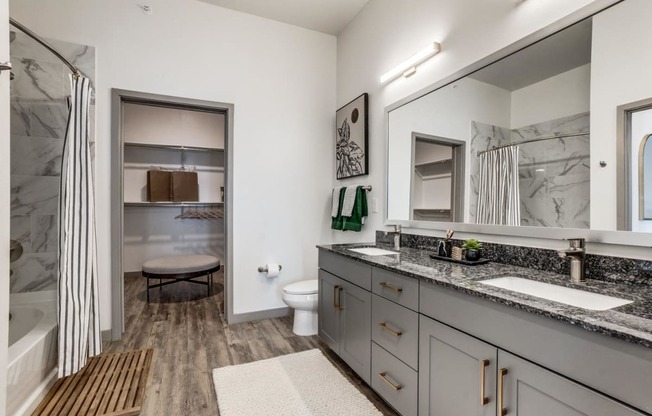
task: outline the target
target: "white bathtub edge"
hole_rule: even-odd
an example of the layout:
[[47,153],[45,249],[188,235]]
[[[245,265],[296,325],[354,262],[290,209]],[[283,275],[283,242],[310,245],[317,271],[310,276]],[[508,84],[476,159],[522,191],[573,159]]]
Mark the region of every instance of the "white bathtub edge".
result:
[[43,381],[12,416],[27,416],[31,415],[52,387],[58,378],[58,368],[54,368],[51,373],[49,373]]

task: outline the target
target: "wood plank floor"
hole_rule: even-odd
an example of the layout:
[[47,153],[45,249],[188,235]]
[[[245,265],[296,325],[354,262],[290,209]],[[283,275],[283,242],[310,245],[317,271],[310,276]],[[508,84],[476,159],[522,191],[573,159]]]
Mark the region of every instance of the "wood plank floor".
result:
[[182,283],[151,290],[151,304],[146,303],[145,279],[138,273],[126,274],[125,279],[125,308],[126,330],[122,340],[105,344],[104,354],[144,348],[154,348],[154,356],[142,412],[143,416],[156,415],[218,415],[217,404],[211,376],[211,369],[234,364],[245,363],[315,348],[320,348],[342,373],[385,415],[397,415],[362,380],[317,337],[299,337],[292,333],[292,317],[271,319],[228,326],[222,313],[223,295],[223,276],[221,272],[214,275],[213,291],[210,297],[206,297],[206,286]]

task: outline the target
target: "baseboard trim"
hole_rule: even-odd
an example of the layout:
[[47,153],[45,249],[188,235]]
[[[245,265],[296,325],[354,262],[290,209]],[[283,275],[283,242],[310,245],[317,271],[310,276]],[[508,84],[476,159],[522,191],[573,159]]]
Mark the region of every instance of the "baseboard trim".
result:
[[107,329],[109,330],[105,330],[101,331],[101,338],[102,342],[109,342],[113,340],[112,337],[112,333],[111,329]]
[[244,313],[240,314],[235,314],[228,320],[228,324],[234,324],[265,319],[277,318],[287,316],[292,312],[291,308],[287,307],[282,307],[282,308]]

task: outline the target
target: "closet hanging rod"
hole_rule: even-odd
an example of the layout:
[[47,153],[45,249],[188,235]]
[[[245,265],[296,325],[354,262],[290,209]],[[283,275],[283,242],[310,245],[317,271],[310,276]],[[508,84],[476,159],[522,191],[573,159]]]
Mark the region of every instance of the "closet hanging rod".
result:
[[223,206],[225,202],[124,202],[124,207],[189,207],[200,207]]
[[81,76],[81,72],[71,63],[64,57],[53,47],[37,35],[32,31],[23,25],[12,18],[9,19],[10,24],[24,33],[39,43],[47,49],[64,63],[71,71],[74,77],[77,78]]
[[221,148],[214,148],[193,146],[177,145],[170,145],[149,143],[135,142],[124,142],[124,146],[129,147],[153,148],[155,149],[172,150],[176,151],[179,150],[183,151],[204,152],[208,152],[223,153],[225,149]]
[[507,144],[499,146],[496,146],[491,149],[476,152],[478,156],[485,153],[503,148],[511,147],[520,145],[549,140],[558,139],[577,137],[586,136],[590,136],[590,131],[585,133],[579,133],[569,134],[550,136],[528,140],[525,140],[520,142]]

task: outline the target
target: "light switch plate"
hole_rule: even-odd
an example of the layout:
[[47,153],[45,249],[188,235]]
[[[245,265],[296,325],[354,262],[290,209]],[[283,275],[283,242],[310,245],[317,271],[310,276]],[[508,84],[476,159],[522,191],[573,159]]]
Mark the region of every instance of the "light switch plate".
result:
[[376,198],[372,198],[372,213],[377,213],[378,211],[378,199]]

